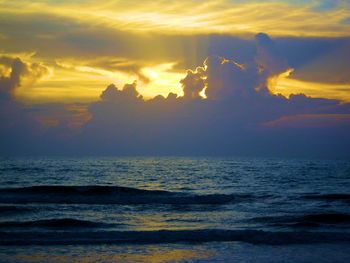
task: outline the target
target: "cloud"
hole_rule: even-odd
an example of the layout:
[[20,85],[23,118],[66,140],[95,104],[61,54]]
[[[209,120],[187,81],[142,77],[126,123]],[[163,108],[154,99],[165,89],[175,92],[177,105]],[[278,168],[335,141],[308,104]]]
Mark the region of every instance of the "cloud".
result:
[[[206,69],[203,67],[198,67],[195,71],[189,70],[188,69],[187,74],[185,78],[179,81],[182,85],[184,94],[184,97],[190,99],[197,99],[203,97],[199,94],[203,91],[205,91],[206,85],[206,80],[205,82],[206,74]],[[204,66],[206,67],[206,65],[204,62]]]
[[[253,35],[264,30],[275,36],[300,36],[304,35],[313,37],[328,36],[336,37],[343,36],[349,36],[349,25],[341,21],[349,17],[349,1],[332,1],[332,4],[324,4],[324,1],[267,1],[263,2],[254,0],[243,1],[213,0],[202,2],[192,0],[180,2],[176,1],[172,2],[160,0],[134,1],[110,1],[106,4],[102,4],[98,1],[91,1],[75,3],[64,2],[64,4],[53,1],[33,1],[29,4],[25,0],[13,2],[2,2],[2,8],[3,16],[16,14],[22,17],[29,14],[34,14],[38,17],[47,16],[56,16],[74,20],[78,23],[89,23],[90,27],[102,26],[140,33],[148,32],[165,34],[222,33],[236,35]],[[51,33],[42,36],[51,37]]]
[[22,105],[18,103],[14,100],[14,91],[21,86],[22,79],[26,76],[34,78],[41,75],[42,68],[36,65],[27,65],[18,58],[14,58],[3,56],[0,59],[0,65],[2,66],[2,70],[0,78],[0,146],[9,153],[19,145],[25,142],[30,135],[26,135],[37,131],[38,126],[35,120],[31,117],[29,113],[24,110]]
[[295,114],[297,115],[284,116],[275,120],[261,124],[264,126],[271,128],[310,128],[308,127],[316,128],[336,126],[346,126],[343,128],[348,129],[350,124],[350,114]]
[[[100,57],[89,58],[81,59],[83,58],[78,59],[74,58],[56,59],[55,61],[57,65],[68,69],[82,71],[88,71],[102,74],[111,74],[115,73],[120,72],[134,76],[144,83],[148,83],[150,81],[148,77],[142,72],[142,68],[150,65],[146,65],[145,61],[134,60],[126,58],[111,56],[102,56]],[[152,64],[151,60],[149,63]]]
[[[263,57],[264,49],[262,44],[260,60],[270,64],[270,70],[276,58],[284,57],[286,64],[295,69],[290,78],[302,81],[316,83],[328,83],[330,92],[322,92],[324,88],[314,84],[312,89],[303,89],[303,85],[291,88],[284,86],[285,94],[297,91],[313,96],[332,96],[328,98],[344,99],[349,88],[344,92],[337,92],[338,87],[330,84],[349,85],[348,61],[342,59],[348,54],[349,36],[344,32],[349,32],[346,24],[337,22],[338,16],[345,16],[347,12],[343,1],[338,2],[335,8],[318,10],[316,1],[300,3],[282,2],[259,3],[255,1],[232,3],[228,1],[212,1],[201,3],[190,1],[176,4],[157,1],[148,4],[136,2],[126,4],[121,1],[108,3],[108,11],[103,4],[97,13],[95,2],[81,3],[79,7],[74,3],[36,2],[24,10],[28,3],[14,1],[2,4],[8,8],[0,8],[0,34],[6,37],[1,42],[1,51],[5,54],[29,52],[34,54],[31,58],[31,62],[42,61],[55,73],[50,77],[19,94],[19,100],[30,103],[60,102],[64,103],[96,101],[103,87],[112,82],[121,87],[126,83],[138,79],[138,89],[144,96],[149,98],[160,94],[164,96],[170,91],[181,95],[181,85],[176,85],[189,68],[195,69],[197,65],[201,65],[206,57],[217,56],[242,64],[256,56],[254,34],[263,29],[277,37],[275,47],[271,49],[278,55],[269,62]],[[136,28],[124,20],[120,21],[119,12],[140,13],[138,19],[146,19],[159,16],[170,16],[169,9],[175,9],[175,14],[185,18],[178,20],[180,24],[172,23],[173,18],[161,20],[165,25],[148,26],[146,32],[137,30],[148,23],[143,23]],[[168,83],[151,83],[151,77],[144,73],[144,68],[154,68],[165,64],[173,64],[173,68],[166,70]],[[212,26],[210,30],[200,22],[195,29],[183,28],[181,21],[196,12],[198,20],[212,18],[207,21]],[[247,24],[247,28],[237,29],[233,25]],[[160,7],[150,15],[149,10],[153,6]],[[306,19],[310,23],[313,30],[306,26]],[[267,41],[262,33],[259,41]],[[280,24],[273,15],[278,15],[281,20]],[[264,12],[250,11],[264,8]],[[275,68],[284,64],[280,60],[281,65],[275,64]],[[164,26],[172,29],[165,31]],[[221,17],[223,11],[227,17]],[[277,32],[284,26],[283,32]],[[243,17],[246,21],[238,21]],[[176,72],[173,76],[167,74]]]
[[[127,85],[120,90],[112,84],[101,94],[101,101],[94,103],[90,106],[91,119],[81,131],[81,139],[90,143],[83,146],[85,152],[103,152],[109,154],[190,154],[215,155],[219,154],[308,155],[330,156],[336,151],[341,156],[350,154],[345,146],[350,144],[350,137],[343,134],[350,129],[350,105],[341,103],[336,100],[310,98],[302,94],[293,95],[288,98],[270,93],[266,87],[257,89],[265,83],[268,78],[288,68],[284,58],[274,51],[274,42],[267,36],[258,35],[257,40],[257,49],[256,58],[243,64],[217,56],[212,56],[206,59],[201,66],[189,71],[181,82],[184,90],[184,97],[178,97],[170,93],[167,99],[161,96],[145,101],[136,90],[136,83]],[[323,143],[327,136],[332,137],[332,143]],[[200,96],[205,89],[206,99]]]
[[201,97],[200,93],[204,92],[209,99],[216,99],[233,97],[250,96],[254,96],[258,93],[256,91],[268,92],[267,88],[268,80],[277,76],[289,69],[286,59],[279,53],[274,42],[267,34],[259,33],[256,37],[256,55],[254,60],[248,61],[244,64],[218,56],[210,56],[204,61],[203,66],[195,68],[195,71],[189,70],[186,77],[181,81],[184,91],[185,97],[193,98],[197,98]]
[[26,65],[19,59],[18,58],[14,59],[7,57],[1,57],[0,59],[0,63],[6,68],[11,68],[10,71],[9,76],[3,75],[1,76],[0,83],[0,90],[2,94],[8,96],[12,95],[13,90],[18,87],[20,86],[20,81],[21,75],[25,75],[25,74],[27,70]]
[[[93,103],[89,109],[91,119],[82,130],[79,139],[84,142],[79,149],[88,154],[96,153],[133,155],[138,154],[224,155],[228,154],[271,155],[289,155],[330,156],[334,155],[334,150],[338,156],[348,155],[349,137],[344,135],[345,131],[349,132],[350,126],[350,104],[341,104],[337,101],[324,99],[314,99],[301,95],[295,95],[288,99],[282,97],[255,91],[255,95],[235,95],[213,99],[203,99],[196,97],[177,97],[171,94],[166,98],[160,96],[144,102],[136,93],[131,97],[129,92],[118,90],[113,86],[109,86],[103,99],[99,102]],[[325,149],[314,145],[323,145],[328,135],[332,138]],[[282,150],[278,145],[284,145]]]
[[[286,58],[280,53],[278,44],[266,35],[260,33],[256,39],[256,55],[241,62],[220,56],[211,55],[195,68],[188,71],[181,81],[184,96],[171,93],[166,96],[158,96],[146,100],[138,91],[137,82],[124,85],[122,89],[112,83],[101,94],[99,100],[88,105],[70,105],[66,107],[51,104],[24,110],[27,114],[31,113],[46,129],[38,136],[31,132],[13,135],[13,131],[24,131],[26,126],[13,126],[0,136],[1,152],[23,152],[47,154],[126,155],[152,154],[173,155],[273,155],[282,156],[286,155],[307,156],[349,156],[350,137],[346,134],[350,132],[350,105],[336,100],[311,98],[301,94],[292,95],[288,98],[271,93],[266,85],[267,80],[289,68]],[[19,121],[19,115],[5,109],[8,118],[4,121],[8,124]],[[26,74],[24,69],[19,76],[20,80]],[[13,72],[6,71],[9,79]],[[85,124],[77,122],[84,118]],[[71,133],[72,125],[75,131]],[[46,115],[42,112],[51,113]]]
[[350,87],[350,63],[349,59],[343,59],[350,57],[350,39],[346,38],[338,41],[337,46],[321,54],[316,58],[309,62],[304,64],[298,68],[298,70],[294,72],[293,77],[297,79],[306,81],[323,83],[328,84],[348,84]]
[[113,84],[109,85],[102,93],[100,97],[102,101],[119,103],[129,103],[135,100],[142,100],[142,96],[140,95],[136,89],[137,84],[135,80],[135,82],[131,84],[125,84],[122,90],[121,91]]
[[[288,63],[285,57],[280,53],[276,44],[268,35],[263,33],[258,33],[255,38],[257,45],[256,63],[259,68],[260,73],[262,72],[265,78],[270,78],[274,76],[278,75],[284,72],[289,69]],[[266,80],[264,84],[266,85]]]
[[0,77],[0,91],[3,95],[8,96],[13,96],[14,91],[22,85],[24,81],[34,82],[45,76],[49,74],[48,68],[41,64],[35,63],[28,64],[23,62],[20,58],[14,58],[6,56],[0,56],[0,65],[4,69]]
[[72,131],[81,127],[88,119],[87,115],[81,105],[70,106],[70,105],[45,104],[35,106],[25,105],[17,101],[15,94],[18,89],[27,89],[27,85],[31,85],[42,78],[47,76],[50,72],[46,66],[40,63],[31,63],[25,62],[19,58],[7,56],[0,56],[0,149],[0,153],[5,155],[18,154],[31,154],[39,152],[45,144],[49,149],[52,145],[52,141],[68,135],[72,135]]

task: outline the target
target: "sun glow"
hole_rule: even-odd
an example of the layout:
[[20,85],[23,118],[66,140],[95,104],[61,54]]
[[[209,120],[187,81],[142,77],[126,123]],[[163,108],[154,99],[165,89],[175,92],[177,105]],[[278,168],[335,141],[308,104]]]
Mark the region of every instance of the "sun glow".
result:
[[295,79],[291,76],[294,70],[293,69],[289,69],[277,76],[271,77],[268,81],[268,86],[269,90],[275,94],[281,94],[284,96],[288,97],[292,94],[298,94],[302,93],[308,96],[316,98],[324,98],[335,99],[340,100],[346,102],[350,102],[350,92],[349,94],[350,87],[350,83],[346,84],[328,83],[324,83],[312,82]]
[[166,97],[171,92],[180,96],[184,95],[181,87],[180,80],[184,77],[185,73],[179,72],[173,70],[175,63],[167,63],[141,68],[139,73],[132,72],[128,73],[123,71],[108,70],[90,66],[81,65],[77,62],[60,61],[56,61],[56,65],[48,67],[50,73],[35,83],[30,82],[30,80],[24,79],[21,86],[15,90],[15,95],[19,101],[30,103],[62,102],[66,103],[83,102],[90,102],[98,100],[101,93],[109,84],[113,83],[121,90],[126,83],[131,83],[137,80],[137,87],[138,91],[145,99],[149,99],[159,95]]
[[158,95],[161,95],[165,97],[171,92],[176,94],[179,96],[183,96],[182,86],[181,88],[180,80],[185,77],[185,73],[173,71],[173,66],[174,68],[175,63],[167,63],[150,67],[146,67],[141,69],[141,73],[145,75],[149,79],[149,83],[144,83],[139,89],[140,93],[147,98],[152,98]]
[[[56,1],[24,0],[10,1],[0,0],[1,52],[17,56],[25,61],[45,63],[50,73],[34,83],[25,79],[15,93],[19,100],[30,103],[59,102],[85,102],[98,100],[101,93],[112,82],[121,90],[126,83],[133,83],[136,79],[138,92],[148,99],[159,95],[166,96],[171,92],[179,96],[184,95],[179,81],[185,77],[187,69],[195,67],[202,58],[210,53],[211,41],[215,42],[216,36],[236,37],[250,41],[258,32],[265,32],[275,38],[299,37],[303,38],[337,38],[350,36],[350,14],[349,1],[341,0],[331,7],[320,10],[320,1],[241,1],[217,0],[199,1],[195,0],[181,1],[149,0],[142,1],[132,0],[109,1],[103,2],[95,0],[83,1]],[[325,84],[317,76],[306,81],[289,70],[268,80],[270,91],[288,96],[293,93],[304,93],[309,96],[339,99],[350,102],[349,83],[336,84],[336,79],[333,84]],[[337,61],[342,60],[348,49],[348,44],[341,51],[341,57],[335,56]],[[9,68],[0,67],[0,72],[9,76]],[[206,98],[205,89],[200,92],[201,98]],[[346,79],[349,72],[345,71],[342,78]],[[315,71],[322,72],[329,69],[317,70],[317,64]],[[347,64],[343,63],[342,68],[347,68]],[[235,66],[244,67],[240,63]],[[316,62],[323,65],[328,64]]]
[[199,94],[203,99],[207,99],[206,91],[207,87],[205,87]]

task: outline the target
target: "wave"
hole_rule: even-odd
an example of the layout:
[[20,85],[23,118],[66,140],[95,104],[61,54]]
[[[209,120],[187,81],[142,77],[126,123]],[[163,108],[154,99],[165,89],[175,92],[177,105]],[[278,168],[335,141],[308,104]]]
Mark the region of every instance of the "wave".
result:
[[301,244],[320,243],[350,243],[350,233],[328,232],[270,232],[258,230],[234,230],[212,229],[200,229],[198,230],[168,230],[146,231],[103,231],[81,232],[65,231],[64,234],[60,232],[0,232],[0,245],[72,245],[95,244],[153,244],[160,243],[205,242],[238,241],[256,244],[279,245]]
[[172,192],[160,190],[147,190],[135,188],[115,186],[69,186],[45,185],[43,186],[35,186],[16,188],[0,188],[0,203],[54,203],[77,204],[186,204],[202,204],[209,205],[222,204],[247,200],[253,196],[246,194],[215,194],[201,195],[179,192]]
[[313,194],[301,196],[305,199],[317,200],[332,201],[350,201],[350,194],[337,193],[333,194]]
[[275,226],[279,226],[302,227],[318,227],[324,225],[342,225],[346,224],[346,225],[350,224],[350,214],[336,213],[323,213],[321,214],[312,214],[297,216],[287,216],[265,217],[261,217],[252,219],[252,221],[258,222],[269,223]]
[[6,205],[4,206],[0,206],[0,216],[4,214],[14,213],[18,213],[30,211],[30,209],[28,208],[16,206],[12,206]]
[[14,188],[1,188],[0,193],[4,192],[5,193],[16,193],[39,194],[74,194],[97,195],[101,195],[121,193],[124,194],[133,194],[137,193],[148,194],[155,193],[160,194],[171,193],[166,191],[160,190],[145,190],[136,188],[116,186],[105,186],[101,185],[85,186],[58,185],[37,185],[39,186],[34,186]]
[[43,220],[23,221],[16,221],[0,222],[0,228],[29,228],[33,227],[54,228],[91,228],[111,226],[113,225],[104,223],[89,221],[85,220],[81,220],[69,218],[63,218],[61,219],[47,219]]
[[31,166],[25,167],[20,167],[16,166],[14,167],[4,167],[0,168],[0,172],[21,172],[34,173],[38,173],[45,172],[45,170],[44,168],[36,167],[29,167]]

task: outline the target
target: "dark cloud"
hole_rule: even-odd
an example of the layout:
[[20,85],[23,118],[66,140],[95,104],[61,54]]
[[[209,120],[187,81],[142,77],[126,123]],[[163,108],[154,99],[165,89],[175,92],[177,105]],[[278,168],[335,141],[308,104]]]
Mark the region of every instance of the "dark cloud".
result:
[[136,80],[134,83],[130,84],[125,84],[122,90],[120,90],[113,84],[109,85],[102,93],[100,97],[104,103],[105,102],[122,103],[122,104],[127,103],[134,102],[132,101],[142,100],[142,96],[140,95],[136,89],[137,84]]
[[[45,137],[48,131],[46,123],[52,119],[50,111],[58,112],[56,105],[42,105],[34,107],[24,105],[16,101],[14,94],[15,90],[21,87],[23,82],[28,82],[32,83],[49,74],[48,68],[41,64],[35,63],[28,63],[24,62],[19,58],[15,58],[8,56],[0,56],[0,65],[2,69],[0,77],[0,151],[1,155],[21,154],[19,155],[31,154],[38,154],[42,153],[42,146],[46,144],[49,148],[56,143],[51,140],[57,140],[56,136],[46,141]],[[61,119],[64,106],[59,104]],[[68,129],[65,129],[67,134]],[[37,117],[43,117],[42,119]]]
[[[327,99],[313,99],[301,94],[292,95],[289,99],[270,93],[266,86],[267,79],[286,70],[289,66],[285,57],[279,51],[278,45],[265,34],[259,34],[256,39],[254,56],[238,62],[218,55],[211,55],[199,66],[188,72],[181,82],[184,92],[184,97],[178,97],[174,94],[169,94],[166,98],[159,96],[147,101],[136,91],[137,83],[127,84],[121,89],[112,84],[103,91],[99,101],[89,105],[88,110],[91,117],[82,128],[73,134],[66,132],[70,129],[68,123],[63,121],[47,130],[40,138],[31,137],[26,147],[15,144],[10,145],[11,140],[19,141],[12,134],[2,135],[2,151],[10,152],[9,148],[20,153],[24,151],[45,154],[85,154],[89,155],[104,154],[124,154],[205,155],[274,155],[283,156],[288,155],[305,156],[350,156],[350,139],[348,135],[350,130],[350,105]],[[204,89],[207,99],[203,99],[200,94]],[[20,71],[19,80],[26,71]],[[53,109],[55,113],[61,109]],[[61,136],[66,133],[70,136]],[[6,122],[11,123],[10,118]]]
[[339,41],[338,45],[331,50],[304,64],[297,68],[297,69],[292,76],[296,78],[308,81],[312,81],[324,83],[331,83],[348,84],[350,89],[350,59],[346,59],[350,57],[350,39],[344,39],[343,41]]
[[276,44],[268,35],[263,33],[256,34],[256,44],[257,50],[256,61],[257,65],[261,67],[265,70],[268,70],[269,75],[278,74],[286,70],[288,66],[287,63],[286,58],[281,55]]
[[[28,139],[32,134],[36,133],[39,127],[35,120],[30,115],[23,106],[15,101],[13,97],[13,93],[16,88],[20,87],[22,78],[27,75],[29,75],[32,70],[32,65],[28,65],[24,63],[18,58],[13,58],[6,56],[2,56],[0,59],[0,65],[9,73],[1,72],[0,81],[0,145],[2,149],[6,150],[5,154],[10,154],[12,151],[16,151],[19,147],[21,145],[25,146]],[[34,75],[40,74],[35,71],[38,66],[34,66]]]
[[197,67],[195,71],[189,70],[186,77],[181,81],[184,91],[185,97],[196,98],[204,88],[205,92],[209,99],[216,99],[232,97],[245,97],[256,96],[257,91],[268,92],[266,87],[267,79],[280,74],[288,69],[288,65],[286,59],[280,54],[276,48],[276,44],[272,41],[268,35],[261,33],[256,36],[256,55],[254,59],[248,60],[245,64],[241,64],[236,61],[217,56],[209,56],[204,62],[203,67]]
[[27,72],[27,68],[25,64],[18,58],[13,59],[9,57],[3,56],[4,57],[0,57],[0,62],[3,66],[11,68],[10,69],[10,73],[8,76],[4,75],[3,74],[0,78],[0,91],[5,98],[5,96],[7,97],[11,96],[14,89],[20,86],[20,80],[21,76],[26,74]]
[[[179,98],[172,94],[165,98],[160,96],[148,101],[143,100],[136,91],[136,83],[127,86],[122,90],[118,90],[114,85],[110,85],[101,95],[102,100],[91,105],[90,110],[92,117],[82,131],[80,139],[90,143],[83,146],[85,153],[102,152],[109,154],[190,154],[215,155],[220,154],[281,155],[297,155],[342,156],[350,154],[348,149],[350,138],[345,133],[350,131],[350,105],[327,99],[313,99],[301,94],[292,95],[289,99],[271,94],[264,85],[267,78],[280,73],[288,68],[285,58],[276,51],[274,42],[266,35],[260,34],[257,38],[257,51],[254,59],[243,64],[217,56],[209,56],[201,66],[189,71],[182,81],[184,96]],[[200,92],[205,89],[207,99],[200,98]],[[327,142],[327,136],[333,139]]]
[[40,64],[36,63],[26,64],[22,60],[18,58],[14,58],[7,56],[0,56],[0,65],[8,69],[9,73],[7,76],[3,71],[0,77],[0,93],[2,93],[2,96],[12,96],[15,89],[21,86],[22,79],[27,78],[31,80],[31,81],[35,81],[41,78],[49,73],[48,69],[44,66]]
[[336,83],[345,84],[350,83],[350,76],[349,72],[350,64],[350,59],[344,59],[350,56],[350,38],[282,38],[276,40],[279,52],[285,56],[290,66],[295,69],[292,75],[295,78],[307,81],[322,83]]
[[205,89],[206,85],[205,76],[206,78],[206,71],[204,67],[198,67],[195,71],[189,70],[188,69],[187,74],[185,78],[180,81],[180,84],[181,82],[183,88],[184,96],[187,99],[196,99],[201,98],[200,92],[201,92]]
[[[81,143],[80,150],[90,154],[96,153],[113,154],[175,154],[216,155],[220,154],[281,155],[341,156],[350,154],[347,147],[350,141],[345,131],[350,132],[350,105],[340,105],[338,101],[308,98],[303,95],[295,95],[289,99],[264,93],[257,93],[253,96],[235,96],[218,99],[180,98],[170,95],[166,98],[160,96],[146,102],[136,96],[130,97],[128,93],[110,86],[107,90],[109,94],[108,99],[104,99],[90,106],[90,111],[92,118],[82,130],[79,138]],[[327,147],[323,148],[326,143]]]

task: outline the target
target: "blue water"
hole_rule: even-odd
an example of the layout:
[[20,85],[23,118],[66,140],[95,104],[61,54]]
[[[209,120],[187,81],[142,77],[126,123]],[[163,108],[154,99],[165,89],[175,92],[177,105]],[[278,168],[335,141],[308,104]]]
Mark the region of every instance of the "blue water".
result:
[[0,262],[70,262],[74,261],[109,262],[119,261],[132,262],[230,262],[234,260],[240,262],[348,262],[350,242],[350,162],[345,160],[288,159],[266,158],[187,158],[183,157],[125,158],[110,157],[102,158],[0,158]]

